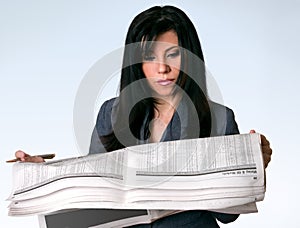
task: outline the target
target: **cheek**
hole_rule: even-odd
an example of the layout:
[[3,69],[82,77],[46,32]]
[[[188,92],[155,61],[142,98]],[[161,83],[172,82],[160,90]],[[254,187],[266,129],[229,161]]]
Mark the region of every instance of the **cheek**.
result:
[[172,62],[170,65],[174,71],[180,71],[181,65],[181,59],[179,58],[177,59],[176,59],[173,61]]
[[153,63],[143,63],[142,65],[142,69],[144,74],[146,78],[153,77],[154,77],[154,67]]
[[180,67],[175,66],[177,67],[172,67],[171,70],[173,77],[177,78],[179,76],[180,72]]

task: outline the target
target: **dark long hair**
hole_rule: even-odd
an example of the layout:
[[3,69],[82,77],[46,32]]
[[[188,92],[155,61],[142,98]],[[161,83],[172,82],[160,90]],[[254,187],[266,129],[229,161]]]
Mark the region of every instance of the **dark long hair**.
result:
[[[196,109],[197,115],[196,117],[200,124],[199,132],[185,136],[188,138],[209,137],[211,130],[211,115],[207,98],[204,59],[198,35],[193,24],[186,14],[181,10],[173,6],[154,6],[136,16],[129,27],[126,39],[123,61],[123,65],[121,73],[120,94],[114,105],[112,121],[113,129],[111,133],[100,138],[107,151],[110,151],[137,144],[139,140],[145,140],[150,137],[149,125],[154,116],[154,109],[157,102],[155,98],[151,97],[151,90],[149,86],[145,81],[145,76],[142,70],[142,56],[150,46],[145,45],[156,39],[162,33],[172,30],[177,33],[179,46],[183,49],[183,53],[181,56],[181,70],[176,83],[187,95],[192,102],[190,104]],[[188,119],[188,126],[192,128],[194,127],[195,116],[189,113],[189,106],[187,111]]]

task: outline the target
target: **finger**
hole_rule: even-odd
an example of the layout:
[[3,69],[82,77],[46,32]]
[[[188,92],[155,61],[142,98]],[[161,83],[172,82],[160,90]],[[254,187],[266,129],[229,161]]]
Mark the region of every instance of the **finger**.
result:
[[264,166],[266,169],[268,165],[271,160],[271,156],[269,155],[264,154],[263,157],[264,162]]
[[268,146],[262,146],[262,150],[263,154],[272,155],[272,149]]
[[265,136],[261,134],[261,144],[264,146],[269,146],[270,144],[270,143]]
[[31,155],[29,155],[23,151],[21,150],[19,150],[15,152],[15,157],[20,159],[21,161],[25,161],[25,158],[29,156]]
[[250,129],[250,133],[256,133],[256,131],[252,129],[251,131]]
[[28,156],[26,157],[25,157],[24,161],[27,162],[39,163],[44,162],[44,159],[42,157],[36,156]]

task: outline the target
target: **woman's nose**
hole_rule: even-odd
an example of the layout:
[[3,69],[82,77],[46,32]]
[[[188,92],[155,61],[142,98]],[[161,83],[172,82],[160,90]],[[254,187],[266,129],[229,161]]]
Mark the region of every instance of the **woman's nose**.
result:
[[163,62],[156,63],[158,64],[158,72],[162,74],[164,74],[170,72],[170,67],[167,63]]

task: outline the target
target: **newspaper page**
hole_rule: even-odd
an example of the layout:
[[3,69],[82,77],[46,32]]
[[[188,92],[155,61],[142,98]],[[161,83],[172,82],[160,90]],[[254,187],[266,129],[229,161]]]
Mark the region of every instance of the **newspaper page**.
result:
[[[143,193],[139,189],[144,186],[154,191],[149,195],[155,195],[155,200],[160,200],[164,202],[164,208],[173,209],[205,209],[209,208],[218,212],[231,213],[246,213],[257,212],[256,204],[252,202],[264,200],[265,183],[263,163],[260,144],[260,134],[245,134],[241,135],[223,136],[217,137],[176,141],[157,144],[149,144],[139,148],[128,148],[130,157],[137,159],[131,164],[135,165],[135,178],[130,178],[130,184],[138,190],[129,192],[126,199],[136,203],[143,198]],[[150,207],[163,209],[157,205],[162,203],[153,201]],[[188,207],[184,206],[185,202],[174,201],[175,198],[189,201]],[[176,191],[169,191],[174,188],[181,189],[180,194]],[[155,194],[154,189],[160,189]]]
[[239,213],[245,213],[254,212],[253,203],[263,200],[265,190],[264,173],[259,134],[236,135],[175,141],[134,146],[109,153],[36,164],[30,163],[19,163],[14,165],[14,186],[9,211],[9,215],[28,215],[48,213],[65,209],[82,208],[139,209],[162,210],[189,210],[194,209],[217,210],[230,210]]
[[[37,197],[42,196],[50,193],[55,190],[65,187],[72,186],[76,186],[76,182],[79,181],[82,185],[87,187],[100,186],[105,186],[115,188],[119,188],[124,185],[124,168],[126,153],[108,153],[106,154],[98,154],[80,157],[57,160],[41,163],[22,163],[22,162],[14,164],[13,169],[13,185],[12,194],[8,199],[16,199],[20,198],[25,199],[32,197],[30,196]],[[113,182],[107,181],[107,179],[113,179]],[[115,185],[119,183],[119,187]],[[77,180],[78,177],[82,178]]]
[[[260,145],[260,138],[259,134],[242,134],[238,135],[221,136],[208,138],[182,140],[150,144],[128,148],[128,156],[136,159],[131,164],[135,170],[135,178],[130,178],[127,183],[136,186],[147,186],[147,188],[167,188],[174,187],[177,189],[195,189],[207,187],[220,187],[224,184],[228,188],[228,180],[231,186],[239,186],[243,184],[250,186],[260,186],[264,185],[264,171]],[[178,182],[184,184],[178,186]],[[230,177],[242,177],[240,178],[232,178]],[[218,177],[218,181],[214,180]]]

